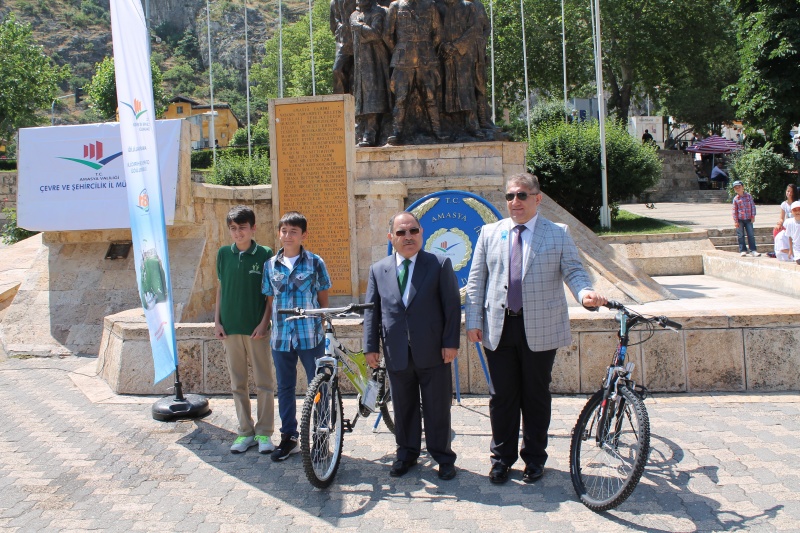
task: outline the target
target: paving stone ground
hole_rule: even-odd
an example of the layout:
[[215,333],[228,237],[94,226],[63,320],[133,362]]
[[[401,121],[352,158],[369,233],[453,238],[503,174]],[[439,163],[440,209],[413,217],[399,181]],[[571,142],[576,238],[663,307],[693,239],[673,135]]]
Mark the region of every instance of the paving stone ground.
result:
[[[459,455],[457,478],[448,482],[439,481],[429,458],[400,480],[388,476],[393,451],[393,436],[383,428],[372,432],[372,419],[362,420],[352,434],[345,434],[343,459],[335,484],[325,491],[311,488],[304,476],[299,454],[279,464],[252,450],[240,456],[228,453],[236,417],[230,398],[211,398],[213,413],[201,421],[155,422],[149,414],[153,400],[109,395],[88,373],[94,359],[74,356],[62,358],[0,359],[0,531],[182,531],[203,532],[270,531],[588,531],[797,531],[800,527],[800,478],[797,434],[800,430],[800,393],[769,394],[659,395],[646,400],[652,427],[652,453],[642,481],[629,500],[615,511],[597,515],[578,502],[570,482],[568,462],[569,435],[586,397],[556,397],[549,460],[544,478],[534,485],[523,485],[519,468],[509,483],[498,487],[488,482],[489,419],[487,397],[469,397],[453,408],[454,448]],[[345,412],[352,417],[356,403],[351,397],[345,401]]]

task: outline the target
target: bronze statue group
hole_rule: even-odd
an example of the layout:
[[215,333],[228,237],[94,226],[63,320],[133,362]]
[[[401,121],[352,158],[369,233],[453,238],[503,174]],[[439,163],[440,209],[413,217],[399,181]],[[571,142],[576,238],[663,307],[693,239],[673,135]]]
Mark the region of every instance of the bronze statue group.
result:
[[491,119],[487,99],[486,66],[486,48],[491,30],[488,17],[480,0],[399,0],[389,3],[385,0],[331,0],[331,29],[336,38],[336,55],[333,68],[335,94],[350,93],[354,95],[358,145],[364,147],[388,144],[392,145],[495,140],[498,134]]

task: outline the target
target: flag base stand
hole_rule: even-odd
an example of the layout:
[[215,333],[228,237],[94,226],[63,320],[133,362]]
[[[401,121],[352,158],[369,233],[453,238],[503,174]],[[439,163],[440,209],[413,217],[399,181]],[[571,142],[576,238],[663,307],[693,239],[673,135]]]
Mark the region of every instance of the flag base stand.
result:
[[152,407],[152,418],[159,421],[169,421],[180,418],[199,418],[210,414],[211,410],[209,404],[208,399],[202,396],[194,394],[183,395],[182,390],[182,385],[178,377],[178,371],[176,367],[175,374],[175,395],[162,398],[155,402]]

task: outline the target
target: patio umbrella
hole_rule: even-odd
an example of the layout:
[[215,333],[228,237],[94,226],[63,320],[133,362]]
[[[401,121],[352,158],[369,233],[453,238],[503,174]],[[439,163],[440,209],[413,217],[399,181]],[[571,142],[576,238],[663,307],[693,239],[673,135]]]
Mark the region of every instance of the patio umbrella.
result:
[[741,149],[742,147],[735,142],[717,135],[713,135],[687,148],[686,151],[691,152],[705,154],[728,154]]

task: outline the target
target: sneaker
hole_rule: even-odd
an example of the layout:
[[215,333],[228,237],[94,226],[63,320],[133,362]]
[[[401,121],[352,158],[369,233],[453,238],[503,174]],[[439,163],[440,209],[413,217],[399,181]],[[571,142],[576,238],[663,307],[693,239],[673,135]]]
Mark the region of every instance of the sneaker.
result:
[[258,449],[259,453],[264,454],[269,454],[275,450],[275,446],[271,441],[271,437],[262,435],[255,435],[255,440],[258,444]]
[[740,256],[742,257],[746,257],[748,255],[746,251],[742,251],[741,253],[740,251]]
[[300,453],[299,443],[297,437],[283,435],[280,443],[271,455],[272,461],[281,461],[286,459],[292,454]]
[[254,446],[257,444],[255,438],[252,436],[238,436],[235,440],[230,449],[231,453],[237,454],[246,452],[249,448]]
[[758,257],[762,254],[756,251],[752,251],[750,255],[753,257]]

